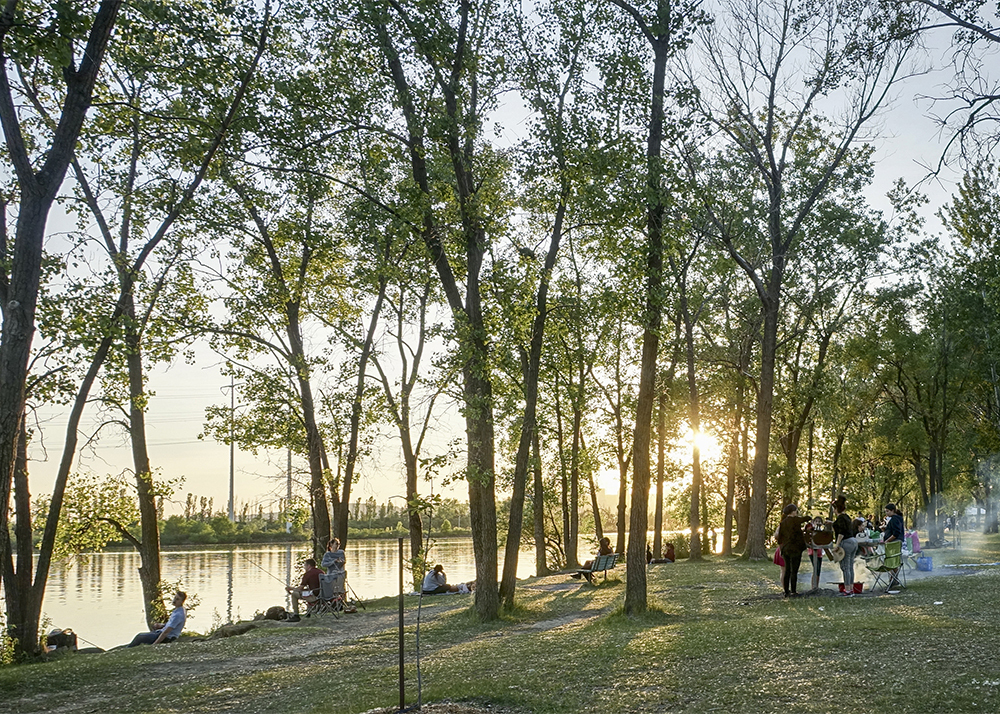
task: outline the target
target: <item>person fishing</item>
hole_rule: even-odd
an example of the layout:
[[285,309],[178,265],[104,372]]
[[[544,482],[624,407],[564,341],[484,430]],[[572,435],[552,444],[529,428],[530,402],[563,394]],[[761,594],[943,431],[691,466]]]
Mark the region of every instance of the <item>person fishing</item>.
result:
[[317,593],[319,592],[321,571],[316,566],[316,561],[311,558],[304,561],[305,571],[299,585],[295,587],[286,587],[286,592],[291,595],[293,614],[287,618],[288,622],[300,622],[299,609],[299,600],[304,600],[308,603],[315,602],[318,598]]

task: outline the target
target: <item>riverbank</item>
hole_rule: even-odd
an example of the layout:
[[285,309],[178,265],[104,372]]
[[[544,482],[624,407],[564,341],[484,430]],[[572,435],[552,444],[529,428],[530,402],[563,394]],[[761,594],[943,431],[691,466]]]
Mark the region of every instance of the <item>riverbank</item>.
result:
[[[701,563],[682,562],[650,568],[648,590],[655,609],[638,618],[623,617],[624,571],[595,587],[560,574],[521,582],[517,609],[496,623],[480,624],[470,611],[471,595],[425,597],[420,614],[420,668],[423,702],[463,702],[464,706],[515,712],[701,712],[714,710],[768,712],[827,712],[838,708],[905,713],[1000,711],[1000,658],[994,645],[1000,632],[1000,537],[966,535],[962,549],[933,551],[935,571],[914,579],[898,594],[837,598],[828,584],[818,594],[791,600],[781,599],[775,565],[714,557]],[[387,597],[352,615],[268,624],[232,638],[190,638],[167,646],[63,657],[57,661],[0,669],[0,698],[11,712],[340,712],[352,714],[398,705],[396,601]],[[417,702],[416,639],[417,597],[406,597],[407,703]],[[974,567],[944,568],[947,563]]]

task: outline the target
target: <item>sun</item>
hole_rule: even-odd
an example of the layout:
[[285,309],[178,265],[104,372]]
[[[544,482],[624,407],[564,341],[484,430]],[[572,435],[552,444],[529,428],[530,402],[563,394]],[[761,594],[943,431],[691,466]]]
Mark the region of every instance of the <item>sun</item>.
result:
[[713,435],[702,430],[694,434],[689,428],[683,438],[689,447],[697,444],[700,454],[701,461],[718,461],[723,455],[723,449],[718,439]]

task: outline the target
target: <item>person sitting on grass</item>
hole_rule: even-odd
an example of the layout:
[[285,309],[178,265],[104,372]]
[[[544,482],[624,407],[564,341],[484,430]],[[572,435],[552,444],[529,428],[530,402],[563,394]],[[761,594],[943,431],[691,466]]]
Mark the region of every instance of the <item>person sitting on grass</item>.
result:
[[421,590],[423,595],[430,595],[459,592],[459,586],[448,584],[446,575],[441,564],[436,564],[433,569],[426,574],[423,581]]
[[310,558],[304,561],[305,571],[298,587],[286,587],[286,591],[291,595],[293,614],[287,618],[288,622],[300,622],[299,609],[299,600],[304,600],[308,603],[313,603],[318,599],[317,594],[320,588],[319,576],[321,572],[316,566],[315,560]]
[[158,644],[175,641],[180,635],[186,622],[186,613],[184,605],[187,595],[182,591],[177,591],[174,596],[172,602],[174,609],[171,613],[166,623],[154,623],[151,631],[137,634],[127,647],[133,647],[144,644]]
[[647,545],[647,565],[657,564],[674,563],[676,559],[674,543],[670,543],[667,543],[663,552],[663,557],[659,558],[652,558],[652,552]]

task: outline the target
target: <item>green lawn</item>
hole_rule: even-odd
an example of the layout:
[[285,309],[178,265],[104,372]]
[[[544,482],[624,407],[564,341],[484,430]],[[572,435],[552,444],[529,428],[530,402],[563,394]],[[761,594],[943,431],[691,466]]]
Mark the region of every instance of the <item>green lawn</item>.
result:
[[[498,623],[480,624],[467,609],[467,595],[428,599],[420,632],[423,703],[445,700],[486,703],[532,712],[899,712],[1000,712],[1000,567],[945,569],[945,563],[991,563],[1000,561],[1000,537],[966,536],[963,549],[933,551],[936,577],[915,580],[896,596],[779,598],[776,566],[720,558],[653,567],[649,572],[649,595],[654,607],[645,617],[627,618],[620,611],[624,593],[624,572],[595,588],[560,575],[531,581],[519,590],[519,608]],[[388,600],[335,622],[275,626],[238,637],[84,656],[0,670],[0,700],[3,711],[256,712],[361,712],[398,703],[397,631],[390,625],[395,601]],[[415,626],[406,630],[408,702],[416,701]],[[356,637],[365,628],[379,631]]]

